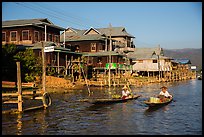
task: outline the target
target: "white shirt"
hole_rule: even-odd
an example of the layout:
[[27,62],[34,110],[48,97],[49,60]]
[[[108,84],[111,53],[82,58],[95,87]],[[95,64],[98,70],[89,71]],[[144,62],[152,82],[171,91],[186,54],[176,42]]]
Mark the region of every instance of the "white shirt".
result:
[[171,97],[173,96],[169,94],[167,90],[165,93],[162,91],[158,94],[160,95],[164,95],[166,97]]
[[130,93],[127,89],[126,93],[123,89],[122,94],[122,96],[128,96]]

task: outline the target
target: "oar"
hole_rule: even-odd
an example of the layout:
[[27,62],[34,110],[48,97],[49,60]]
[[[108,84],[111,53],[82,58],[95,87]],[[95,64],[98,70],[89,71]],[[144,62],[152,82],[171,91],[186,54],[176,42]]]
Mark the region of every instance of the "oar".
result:
[[127,85],[129,90],[132,96],[133,96],[133,93],[129,86],[129,82],[128,80]]

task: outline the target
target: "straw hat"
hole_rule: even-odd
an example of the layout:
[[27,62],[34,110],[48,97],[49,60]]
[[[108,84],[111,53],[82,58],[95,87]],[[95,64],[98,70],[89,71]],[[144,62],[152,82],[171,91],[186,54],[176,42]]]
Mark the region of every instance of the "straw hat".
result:
[[122,89],[127,89],[127,88],[126,84]]

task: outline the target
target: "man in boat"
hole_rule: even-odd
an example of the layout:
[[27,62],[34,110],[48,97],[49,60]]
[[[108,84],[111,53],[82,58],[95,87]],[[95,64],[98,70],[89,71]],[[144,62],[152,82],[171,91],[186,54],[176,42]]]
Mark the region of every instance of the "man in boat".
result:
[[158,94],[160,95],[158,96],[162,102],[163,101],[166,100],[168,98],[172,98],[172,95],[168,93],[170,92],[167,91],[167,87],[163,86],[161,87],[162,91]]
[[122,92],[122,99],[126,99],[130,97],[131,94],[126,85],[121,89],[123,89]]

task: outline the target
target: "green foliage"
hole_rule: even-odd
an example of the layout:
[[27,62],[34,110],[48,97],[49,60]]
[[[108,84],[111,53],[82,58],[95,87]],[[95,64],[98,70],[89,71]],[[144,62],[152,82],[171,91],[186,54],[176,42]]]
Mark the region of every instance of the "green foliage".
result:
[[15,65],[15,61],[13,57],[17,52],[17,48],[16,45],[12,44],[5,44],[7,45],[2,45],[2,66],[7,67],[5,66],[10,66]]
[[42,71],[41,59],[40,58],[35,56],[32,49],[27,49],[24,51],[19,51],[16,46],[17,45],[11,44],[5,44],[7,45],[2,45],[2,69],[2,80],[8,80],[15,81],[16,79],[16,62],[19,61],[21,65],[21,71],[22,81],[30,82],[35,80],[35,76],[41,75]]
[[34,54],[32,49],[26,49],[25,51],[21,51],[17,53],[14,57],[16,60],[16,61],[20,61],[22,65],[22,73],[23,73],[25,77],[25,81],[30,82],[35,80],[35,76],[40,75],[41,73],[42,68],[41,67],[40,58],[36,58],[36,56]]
[[1,54],[7,56],[8,55],[12,55],[16,53],[17,49],[16,45],[14,44],[4,44],[6,45],[2,45],[2,53],[4,54]]
[[34,81],[35,79],[35,75],[34,77],[31,73],[30,76],[27,72],[25,75],[25,81],[30,82]]
[[12,44],[5,44],[7,45],[2,45],[2,59],[1,57],[2,61],[2,80],[14,81],[17,79],[16,76],[17,78],[16,73],[16,63],[13,57],[16,53],[17,52],[17,48],[16,45]]
[[57,74],[55,68],[50,68],[46,70],[46,74],[50,76],[53,76]]

